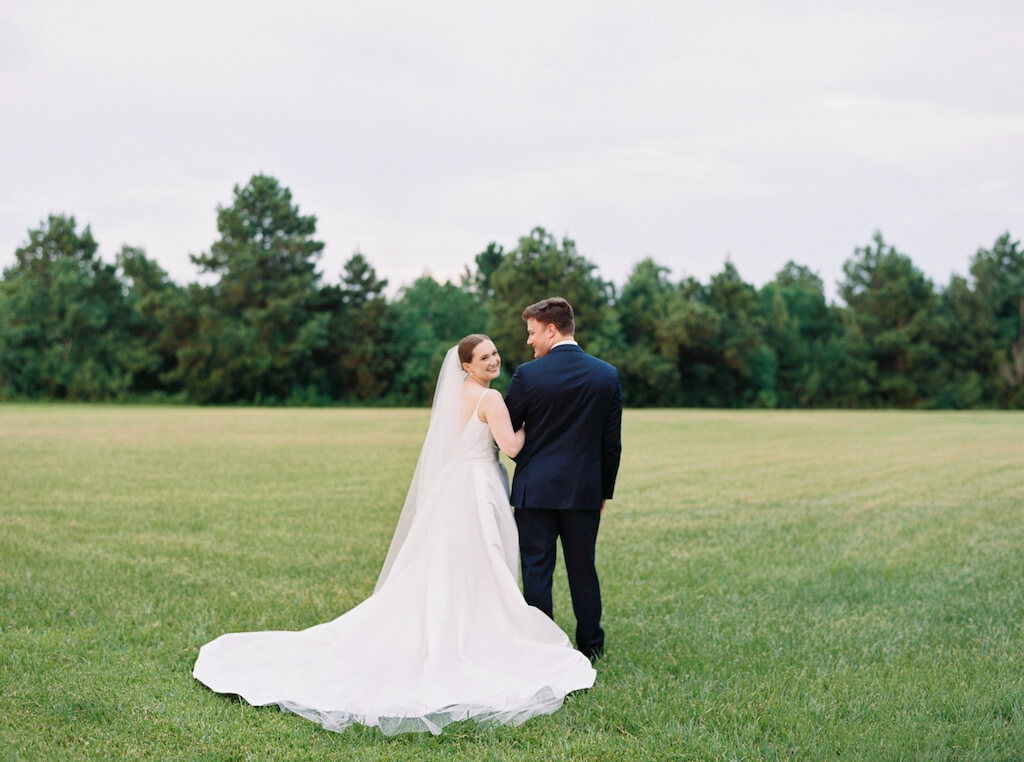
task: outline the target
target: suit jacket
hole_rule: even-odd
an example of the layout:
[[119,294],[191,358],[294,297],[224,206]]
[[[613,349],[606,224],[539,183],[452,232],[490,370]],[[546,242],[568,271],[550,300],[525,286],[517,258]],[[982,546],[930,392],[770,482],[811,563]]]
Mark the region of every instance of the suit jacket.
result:
[[526,444],[515,459],[516,465],[511,492],[511,504],[518,508],[599,510],[603,499],[612,499],[621,453],[622,392],[617,370],[611,365],[587,354],[575,344],[552,348],[545,356],[518,366],[509,385],[505,399],[514,428],[526,427]]

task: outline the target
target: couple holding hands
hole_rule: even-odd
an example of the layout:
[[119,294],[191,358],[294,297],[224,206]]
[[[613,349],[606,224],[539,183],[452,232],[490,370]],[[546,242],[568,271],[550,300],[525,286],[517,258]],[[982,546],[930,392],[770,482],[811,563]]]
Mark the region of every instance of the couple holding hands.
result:
[[[551,297],[526,308],[523,314],[535,359],[516,368],[505,398],[488,386],[500,371],[500,355],[489,337],[473,333],[447,352],[439,375],[426,439],[374,594],[339,618],[301,631],[230,633],[202,646],[192,674],[215,692],[239,695],[253,705],[274,704],[340,732],[353,723],[379,727],[386,734],[427,731],[438,734],[447,723],[467,719],[517,725],[531,717],[557,711],[568,692],[591,687],[597,674],[590,663],[604,652],[600,590],[595,565],[595,544],[604,502],[612,497],[621,451],[621,388],[616,368],[585,353],[574,340],[574,315],[567,300]],[[552,618],[552,581],[558,537],[562,545],[577,628],[575,650]],[[499,448],[517,462],[510,493],[507,473],[497,455]],[[523,590],[517,584],[521,562]]]

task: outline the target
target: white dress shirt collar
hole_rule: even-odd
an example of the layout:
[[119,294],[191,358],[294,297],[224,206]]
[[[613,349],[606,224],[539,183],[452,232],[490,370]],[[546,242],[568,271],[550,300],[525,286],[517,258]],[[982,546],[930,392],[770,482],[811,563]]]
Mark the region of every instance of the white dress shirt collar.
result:
[[572,338],[568,338],[570,339],[565,339],[557,343],[550,348],[553,349],[557,347],[567,345],[574,345],[578,346],[578,342]]

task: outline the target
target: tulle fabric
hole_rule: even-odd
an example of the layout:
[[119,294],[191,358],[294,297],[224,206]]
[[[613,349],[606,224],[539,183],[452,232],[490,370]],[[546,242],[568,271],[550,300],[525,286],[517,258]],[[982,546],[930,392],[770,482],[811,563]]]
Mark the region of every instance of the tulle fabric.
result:
[[460,417],[462,386],[466,376],[458,357],[458,346],[453,346],[447,352],[442,363],[435,389],[428,429],[386,558],[376,584],[375,591],[383,585],[408,535],[410,527],[418,509],[431,492],[431,487],[445,475],[445,467],[457,456],[465,429],[465,423]]
[[337,619],[300,631],[225,634],[202,647],[192,674],[215,692],[237,694],[253,705],[276,705],[339,732],[354,723],[378,727],[385,734],[426,731],[437,734],[449,722],[472,719],[485,723],[517,725],[534,716],[558,710],[568,692],[591,687],[596,675],[587,658],[572,648],[565,634],[543,613],[525,603],[517,584],[518,537],[508,501],[508,481],[487,426],[473,416],[458,435],[447,463],[419,485],[422,491],[403,513],[408,520],[404,537],[395,545],[373,595]]

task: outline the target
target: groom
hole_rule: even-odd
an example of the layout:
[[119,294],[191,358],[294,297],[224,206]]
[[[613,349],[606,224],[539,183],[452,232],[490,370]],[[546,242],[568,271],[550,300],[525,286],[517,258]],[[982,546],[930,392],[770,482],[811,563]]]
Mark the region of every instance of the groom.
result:
[[517,457],[511,493],[519,535],[525,601],[552,617],[552,579],[556,558],[556,539],[561,538],[574,613],[577,621],[576,640],[578,649],[593,660],[602,655],[604,649],[599,582],[595,567],[595,542],[605,501],[612,498],[621,452],[621,388],[616,368],[585,353],[574,339],[574,318],[572,308],[564,298],[549,298],[525,308],[522,316],[527,326],[527,344],[534,348],[534,360],[518,366],[509,385],[505,400],[515,429],[526,425],[526,443]]

